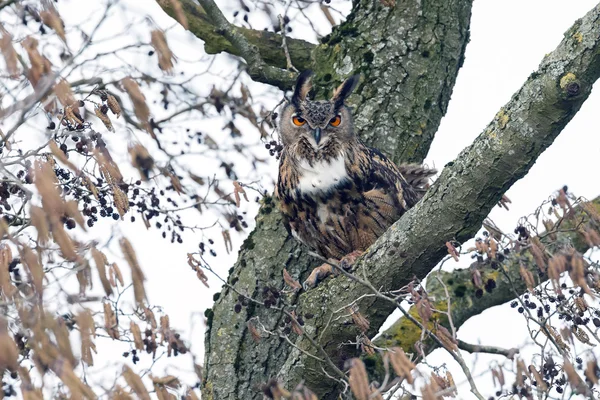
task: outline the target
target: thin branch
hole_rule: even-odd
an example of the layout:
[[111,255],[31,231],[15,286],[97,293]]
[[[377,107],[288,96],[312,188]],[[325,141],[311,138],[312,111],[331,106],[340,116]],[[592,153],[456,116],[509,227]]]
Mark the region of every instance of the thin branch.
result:
[[516,348],[506,349],[498,347],[473,344],[468,343],[458,339],[458,347],[461,349],[470,353],[484,353],[502,355],[506,357],[511,360],[513,360],[515,355],[519,353],[519,349]]

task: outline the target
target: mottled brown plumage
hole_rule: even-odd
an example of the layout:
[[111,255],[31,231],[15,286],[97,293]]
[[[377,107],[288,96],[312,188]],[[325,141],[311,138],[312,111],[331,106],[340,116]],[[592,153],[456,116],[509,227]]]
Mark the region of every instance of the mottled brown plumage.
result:
[[[279,169],[279,178],[275,193],[293,235],[302,242],[325,258],[339,260],[350,254],[364,251],[380,236],[408,209],[415,205],[426,190],[429,177],[434,174],[435,170],[409,165],[398,167],[377,150],[364,145],[355,134],[350,109],[344,105],[344,101],[358,82],[358,76],[351,77],[338,88],[330,101],[312,101],[307,97],[310,90],[310,73],[306,72],[300,75],[292,98],[282,109],[279,125],[279,131],[283,146]],[[311,286],[332,268],[322,267],[314,272],[306,283]],[[408,180],[403,176],[402,171],[408,176]]]

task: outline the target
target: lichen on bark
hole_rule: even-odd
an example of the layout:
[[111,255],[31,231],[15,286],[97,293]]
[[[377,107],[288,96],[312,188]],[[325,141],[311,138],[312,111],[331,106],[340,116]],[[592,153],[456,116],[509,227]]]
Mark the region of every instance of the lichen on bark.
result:
[[[583,103],[600,72],[598,45],[600,30],[597,22],[600,11],[598,6],[569,31],[557,50],[545,58],[542,64],[473,144],[445,168],[439,179],[423,200],[383,235],[357,264],[356,274],[365,274],[376,287],[399,288],[415,277],[423,278],[446,253],[444,243],[449,240],[465,241],[474,234],[489,211],[507,189],[527,172],[539,154],[549,145]],[[471,4],[470,0],[432,1],[407,0],[390,7],[368,0],[356,0],[349,18],[320,44],[310,50],[310,61],[305,65],[316,71],[316,85],[329,91],[349,74],[360,72],[364,78],[350,102],[355,107],[356,123],[360,136],[368,143],[383,150],[397,162],[422,161],[445,112],[468,39]],[[299,313],[315,315],[306,325],[304,337],[293,337],[295,348],[275,336],[265,336],[256,344],[245,325],[250,320],[259,320],[269,332],[275,332],[284,316],[262,306],[250,305],[235,313],[238,291],[261,301],[263,287],[283,288],[282,269],[287,268],[296,279],[302,280],[317,263],[285,230],[281,216],[268,198],[257,220],[257,227],[246,242],[228,280],[234,289],[224,288],[214,307],[211,326],[206,338],[206,376],[203,389],[204,397],[219,399],[262,398],[258,386],[274,376],[290,389],[302,380],[323,399],[337,398],[340,389],[323,377],[323,364],[301,351],[314,351],[305,338],[309,334],[323,346],[337,365],[342,367],[344,359],[357,355],[355,347],[339,345],[356,337],[357,331],[346,318],[332,319],[332,315],[368,290],[342,276],[324,282],[315,289],[289,300]],[[394,306],[366,298],[359,303],[360,309],[371,322],[370,336],[376,331]]]
[[[461,63],[468,37],[471,0],[431,2],[422,9],[418,0],[410,0],[392,8],[386,8],[376,2],[366,1],[357,2],[347,22],[336,28],[332,34],[311,52],[312,63],[309,67],[315,71],[315,88],[326,88],[327,93],[321,91],[317,96],[330,96],[332,89],[350,74],[360,72],[363,76],[357,95],[350,100],[356,110],[359,133],[365,141],[385,151],[396,160],[419,162],[424,158],[444,112]],[[263,338],[257,345],[251,340],[244,322],[256,316],[267,328],[275,328],[282,316],[263,307],[244,308],[240,314],[233,315],[238,296],[225,288],[214,307],[214,318],[206,339],[206,380],[203,395],[222,399],[261,398],[257,386],[273,377],[281,377],[291,368],[297,367],[291,347],[274,337]],[[281,274],[284,266],[301,281],[319,262],[307,255],[306,250],[288,236],[278,212],[270,205],[272,212],[267,215],[259,214],[257,227],[249,239],[254,243],[253,248],[243,247],[229,280],[237,290],[248,290],[247,294],[260,297],[260,286],[271,285],[281,288],[283,284]],[[409,133],[413,118],[429,122],[422,134],[413,137]],[[390,119],[376,120],[411,106],[417,97],[424,106]],[[386,78],[394,76],[395,85],[387,91],[375,90],[375,86],[387,85]],[[445,25],[445,36],[434,36],[436,26]],[[377,35],[371,23],[375,23],[386,33]],[[310,321],[306,327],[317,325],[324,321]],[[344,70],[339,68],[346,61],[350,61]],[[411,72],[414,67],[414,75],[406,76],[405,70]],[[312,380],[322,380],[317,372]],[[323,298],[316,302],[323,304],[327,299]]]

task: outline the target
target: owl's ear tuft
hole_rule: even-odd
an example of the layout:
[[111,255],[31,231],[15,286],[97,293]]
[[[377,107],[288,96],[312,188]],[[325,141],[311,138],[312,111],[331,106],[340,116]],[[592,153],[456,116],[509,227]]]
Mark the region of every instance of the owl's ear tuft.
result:
[[291,102],[294,106],[299,107],[301,102],[305,100],[312,87],[312,79],[313,72],[310,70],[304,70],[298,77],[292,98],[291,97]]
[[360,79],[360,75],[357,74],[350,77],[343,82],[334,92],[333,96],[331,100],[333,102],[336,109],[343,105],[346,98],[350,95],[357,85]]

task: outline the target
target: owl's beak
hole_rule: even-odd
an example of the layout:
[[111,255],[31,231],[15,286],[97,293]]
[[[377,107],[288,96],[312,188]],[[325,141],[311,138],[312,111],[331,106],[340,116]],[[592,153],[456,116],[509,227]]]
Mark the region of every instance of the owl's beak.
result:
[[317,145],[320,143],[321,137],[321,128],[317,128],[313,130],[313,136]]

